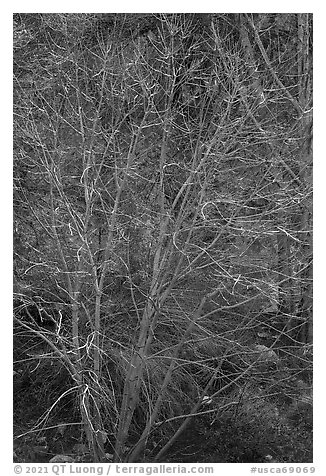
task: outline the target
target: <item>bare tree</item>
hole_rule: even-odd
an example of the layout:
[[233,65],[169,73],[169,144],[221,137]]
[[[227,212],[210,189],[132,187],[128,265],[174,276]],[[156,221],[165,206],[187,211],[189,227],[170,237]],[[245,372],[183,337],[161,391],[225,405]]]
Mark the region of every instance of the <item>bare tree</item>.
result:
[[[292,304],[300,300],[293,295],[300,289],[304,312],[310,314],[311,301],[310,118],[310,82],[309,17],[298,16],[298,77],[300,81],[297,98],[281,80],[282,61],[270,57],[259,32],[267,18],[242,15],[234,19],[231,36],[223,32],[230,19],[216,15],[175,14],[149,15],[109,15],[99,21],[97,15],[45,14],[40,20],[45,40],[32,50],[33,38],[24,38],[33,53],[25,58],[23,37],[18,35],[15,86],[15,127],[17,255],[17,287],[22,295],[35,290],[37,281],[61,306],[55,331],[50,336],[39,328],[35,330],[69,370],[72,386],[77,396],[81,421],[94,461],[106,461],[108,442],[114,449],[114,461],[139,461],[150,440],[171,422],[172,433],[156,454],[158,461],[195,416],[207,413],[202,404],[209,394],[216,412],[226,404],[222,393],[252,378],[252,371],[261,365],[261,349],[242,337],[261,324],[260,317],[268,306],[277,306],[282,298]],[[302,323],[309,318],[292,308],[282,309],[281,327],[272,322],[264,323],[278,333],[269,349],[277,348],[286,333],[292,331],[295,317]],[[274,122],[284,106],[297,116],[290,124]],[[298,200],[304,211],[300,224],[293,224],[299,208],[292,205]],[[298,154],[297,134],[304,132],[304,149]],[[140,413],[142,423],[130,447]],[[284,319],[292,324],[284,329]]]

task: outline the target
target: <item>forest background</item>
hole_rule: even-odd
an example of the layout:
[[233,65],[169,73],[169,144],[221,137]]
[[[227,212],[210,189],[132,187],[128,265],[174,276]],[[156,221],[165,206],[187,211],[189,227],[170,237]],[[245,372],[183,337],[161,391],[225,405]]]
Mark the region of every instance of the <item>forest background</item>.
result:
[[[172,110],[174,106],[172,104],[171,106],[171,110],[170,111],[173,116],[175,114],[177,117],[178,115],[184,119],[185,116],[187,116],[187,120],[189,119],[190,123],[191,121],[190,112],[189,112],[191,109],[191,105],[190,105],[186,102],[190,100],[186,98],[190,97],[189,96],[189,91],[186,90],[187,87],[191,88],[192,86],[193,88],[193,80],[192,78],[189,82],[189,86],[186,86],[182,92],[181,94],[180,92],[181,99],[183,103],[183,107],[187,106],[187,112],[185,115],[184,110],[182,112],[178,111],[175,112]],[[259,314],[260,316],[262,311],[263,311],[265,315],[266,310],[267,311],[272,313],[276,310],[272,308],[269,308],[269,303],[267,303],[268,305],[266,306],[266,302],[265,301],[263,301],[261,307],[257,307],[257,305],[254,306],[254,314],[257,318],[256,313],[257,315],[259,310]],[[260,342],[257,344],[256,340],[255,342],[251,342],[247,341],[249,342],[241,342],[242,350],[243,350],[243,346],[247,346],[247,344],[250,345],[252,350],[254,350],[252,347],[253,345],[266,345],[266,341],[264,344],[261,342]],[[248,323],[243,323],[245,322],[241,321],[241,328],[242,334],[244,330],[246,334],[247,330],[250,334],[250,325],[248,328]],[[216,226],[217,222],[220,226],[220,223],[215,220],[217,220],[221,219],[218,217],[210,217],[209,220],[211,226],[214,222],[215,224],[214,226]],[[214,307],[218,304],[221,308],[221,304],[214,300],[215,296],[209,296],[209,299],[213,299],[213,302],[215,302],[215,303],[212,310],[211,308],[209,311],[210,313],[211,311],[214,316],[213,311],[216,308]],[[213,373],[217,371],[216,367],[213,366],[215,365],[206,365],[207,369],[204,370],[207,370],[209,372],[213,372]],[[167,207],[169,207],[171,206],[170,201],[171,201],[171,197],[169,195],[168,199],[165,195],[164,199],[165,203],[166,202],[164,205],[165,207],[167,202]],[[201,366],[202,368],[202,358],[203,356],[201,354],[199,361],[197,358],[198,356],[196,357],[195,364]],[[190,70],[191,70],[192,67],[194,70],[189,72],[193,73],[193,71],[195,76],[196,75],[198,71],[195,71],[197,67],[198,69],[198,64],[197,66],[192,65],[190,68]],[[231,206],[227,211],[229,219],[230,217],[234,211]],[[34,301],[32,301],[30,300],[30,296],[27,292],[26,296],[27,296],[28,305],[33,304]],[[170,184],[163,183],[164,192],[166,196],[166,191],[165,191],[171,184],[169,183]],[[233,345],[238,345],[238,340],[238,338],[237,338],[233,340]],[[187,223],[187,220],[189,220],[186,215],[183,215],[182,217],[182,221],[184,219]],[[229,326],[228,322],[228,318],[225,318],[225,321],[224,321],[227,328]],[[199,224],[194,221],[194,222],[198,230],[202,225],[203,224],[198,225]],[[119,277],[122,274],[124,279],[125,279],[124,273],[121,273],[121,270],[117,273]],[[225,376],[225,372],[230,372],[230,370],[225,370],[224,368],[224,374],[221,374],[221,380],[223,375],[224,378]],[[158,202],[162,201],[162,196],[160,199],[159,196],[161,192],[157,192],[158,194]],[[252,110],[256,110],[255,108],[257,107],[254,103],[251,105],[252,109]],[[137,121],[140,119],[134,118],[131,120],[135,121],[134,123],[139,125]],[[196,382],[196,385],[199,385],[199,389],[202,384],[202,382]],[[241,197],[241,200],[243,200],[245,201],[241,204],[246,203],[245,200],[247,200],[247,198]],[[179,187],[180,183],[180,177],[178,177],[178,181],[179,181],[176,186]],[[186,201],[185,200],[185,205],[184,209],[188,208],[185,206],[188,206],[188,202]],[[173,88],[178,89],[174,87],[176,86],[174,85],[173,85],[171,90],[172,92],[174,91],[175,92]],[[176,197],[172,198],[172,208],[170,209],[173,209],[173,199],[174,201]],[[181,180],[184,180],[182,183],[185,183],[186,180],[183,178],[185,177],[181,177]],[[192,286],[191,289],[191,293],[195,292],[194,291],[194,289]],[[142,305],[137,302],[137,306],[140,308],[141,306]],[[249,365],[247,361],[246,365],[249,366],[253,363],[251,362],[249,363]],[[244,368],[241,368],[241,371],[239,375],[244,371]],[[173,189],[171,193],[170,189],[168,193],[170,194],[174,192],[175,193]],[[127,267],[130,271],[131,270],[130,266],[130,262],[128,267],[127,265]],[[254,277],[256,284],[257,282],[257,276]],[[219,255],[219,259],[223,258],[223,255]],[[180,319],[180,318],[179,314],[178,316],[174,316],[177,318],[175,319]],[[218,350],[214,349],[214,352],[220,352],[220,350]],[[122,123],[123,123],[123,120],[121,120],[122,129],[124,127]],[[205,297],[207,294],[206,290],[203,295]],[[248,311],[247,307],[245,310],[245,313],[249,312]],[[306,338],[303,339],[305,344],[306,346]],[[242,37],[242,41],[245,41],[245,39],[246,38]],[[178,175],[174,174],[171,176],[175,177]],[[185,212],[186,214],[185,210],[183,212],[181,206],[181,213]],[[124,255],[122,255],[122,259],[125,260]],[[192,97],[194,97],[196,95],[192,93]],[[225,214],[223,209],[223,219]],[[237,342],[236,344],[234,344],[234,340],[236,340]],[[183,29],[185,26],[185,22],[182,27]],[[163,108],[165,112],[168,109],[164,108],[166,109]],[[174,185],[176,184],[172,183],[172,189]],[[238,240],[237,245],[238,246],[240,242]],[[266,346],[270,348],[270,345],[269,344]],[[177,192],[181,189],[177,188]],[[196,243],[198,244],[199,243],[195,242],[195,246],[197,246]],[[38,278],[34,276],[36,280],[38,279],[40,278]],[[116,276],[114,276],[114,280],[116,280]],[[214,390],[219,392],[220,390],[219,388],[218,390]],[[249,260],[249,266],[251,266],[252,262],[251,265]],[[250,338],[247,335],[246,339]],[[216,257],[214,257],[215,262],[216,261]],[[129,292],[127,287],[127,294]],[[291,293],[293,290],[293,288],[291,288]],[[122,449],[121,452],[126,451]],[[249,70],[252,65],[250,66],[249,64]],[[287,292],[283,294],[285,295],[288,293]],[[169,307],[169,312],[171,312],[170,308]],[[173,97],[172,96],[174,93],[169,96]],[[191,131],[192,134],[195,131]],[[199,206],[199,210],[201,211],[201,209]],[[247,267],[248,265],[248,261],[246,265]],[[119,299],[121,299],[121,296],[119,296]],[[282,314],[283,316],[283,320],[284,318],[284,314]],[[259,329],[259,333],[261,330],[262,329]],[[221,403],[222,402],[219,402],[219,406]],[[197,134],[198,131],[194,133]],[[205,175],[207,171],[206,169],[205,173]],[[120,292],[120,287],[119,289],[119,294]],[[206,356],[206,361],[207,359],[207,354]],[[187,356],[187,360],[188,358],[190,356]],[[226,396],[222,398],[227,398]],[[165,180],[165,175],[164,178],[163,180]],[[197,197],[194,199],[197,200]],[[34,293],[33,300],[35,295]],[[264,332],[265,332],[265,330],[261,331]],[[234,369],[231,371],[234,372]],[[197,396],[196,398],[198,398],[198,393]],[[247,56],[247,60],[248,62],[248,58]],[[250,115],[248,111],[247,111],[249,115]],[[192,205],[190,208],[192,209]],[[130,241],[129,239],[129,243],[130,245]],[[205,300],[205,304],[206,306],[206,302]],[[117,312],[116,310],[115,308],[115,312]],[[240,355],[241,353],[242,351],[240,351]],[[225,359],[226,361],[229,359]],[[164,243],[163,248],[165,245]],[[200,269],[200,265],[199,268],[197,269]],[[223,353],[225,350],[224,348]],[[216,383],[215,381],[214,386]],[[232,399],[234,396],[233,394]],[[131,213],[129,212],[128,212],[129,214]],[[249,311],[252,312],[252,310]],[[247,348],[246,353],[248,349]],[[132,392],[131,392],[132,394],[134,393]],[[229,414],[228,418],[230,416]],[[97,444],[96,441],[95,444]],[[139,49],[139,44],[138,47]],[[188,92],[188,97],[187,95]],[[250,112],[250,107],[249,110]],[[244,179],[247,180],[249,179]],[[112,285],[111,288],[112,290]],[[257,290],[257,285],[256,288]],[[112,295],[111,298],[112,300]],[[207,310],[206,313],[207,315]],[[44,350],[43,348],[42,351]],[[217,354],[220,355],[222,354]],[[212,361],[214,360],[213,358]],[[228,364],[230,363],[229,361]],[[233,362],[232,365],[234,364]],[[132,422],[131,425],[133,424]]]

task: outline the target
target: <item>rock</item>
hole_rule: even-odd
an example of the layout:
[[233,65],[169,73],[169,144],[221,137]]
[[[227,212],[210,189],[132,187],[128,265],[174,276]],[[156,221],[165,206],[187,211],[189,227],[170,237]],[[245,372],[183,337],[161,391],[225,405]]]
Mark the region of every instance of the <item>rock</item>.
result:
[[71,457],[67,455],[55,455],[54,457],[50,459],[49,463],[70,463],[74,462],[74,459]]
[[75,455],[76,454],[80,455],[88,453],[88,449],[87,445],[86,445],[82,443],[78,443],[73,446],[72,451]]
[[254,346],[254,352],[258,354],[258,362],[261,363],[275,363],[279,362],[279,358],[275,351],[271,349],[264,345],[262,345],[258,344]]
[[268,332],[262,331],[257,333],[258,337],[263,338],[268,338],[270,336]]
[[278,461],[274,459],[271,455],[267,455],[265,456],[263,461],[267,463],[277,463]]

